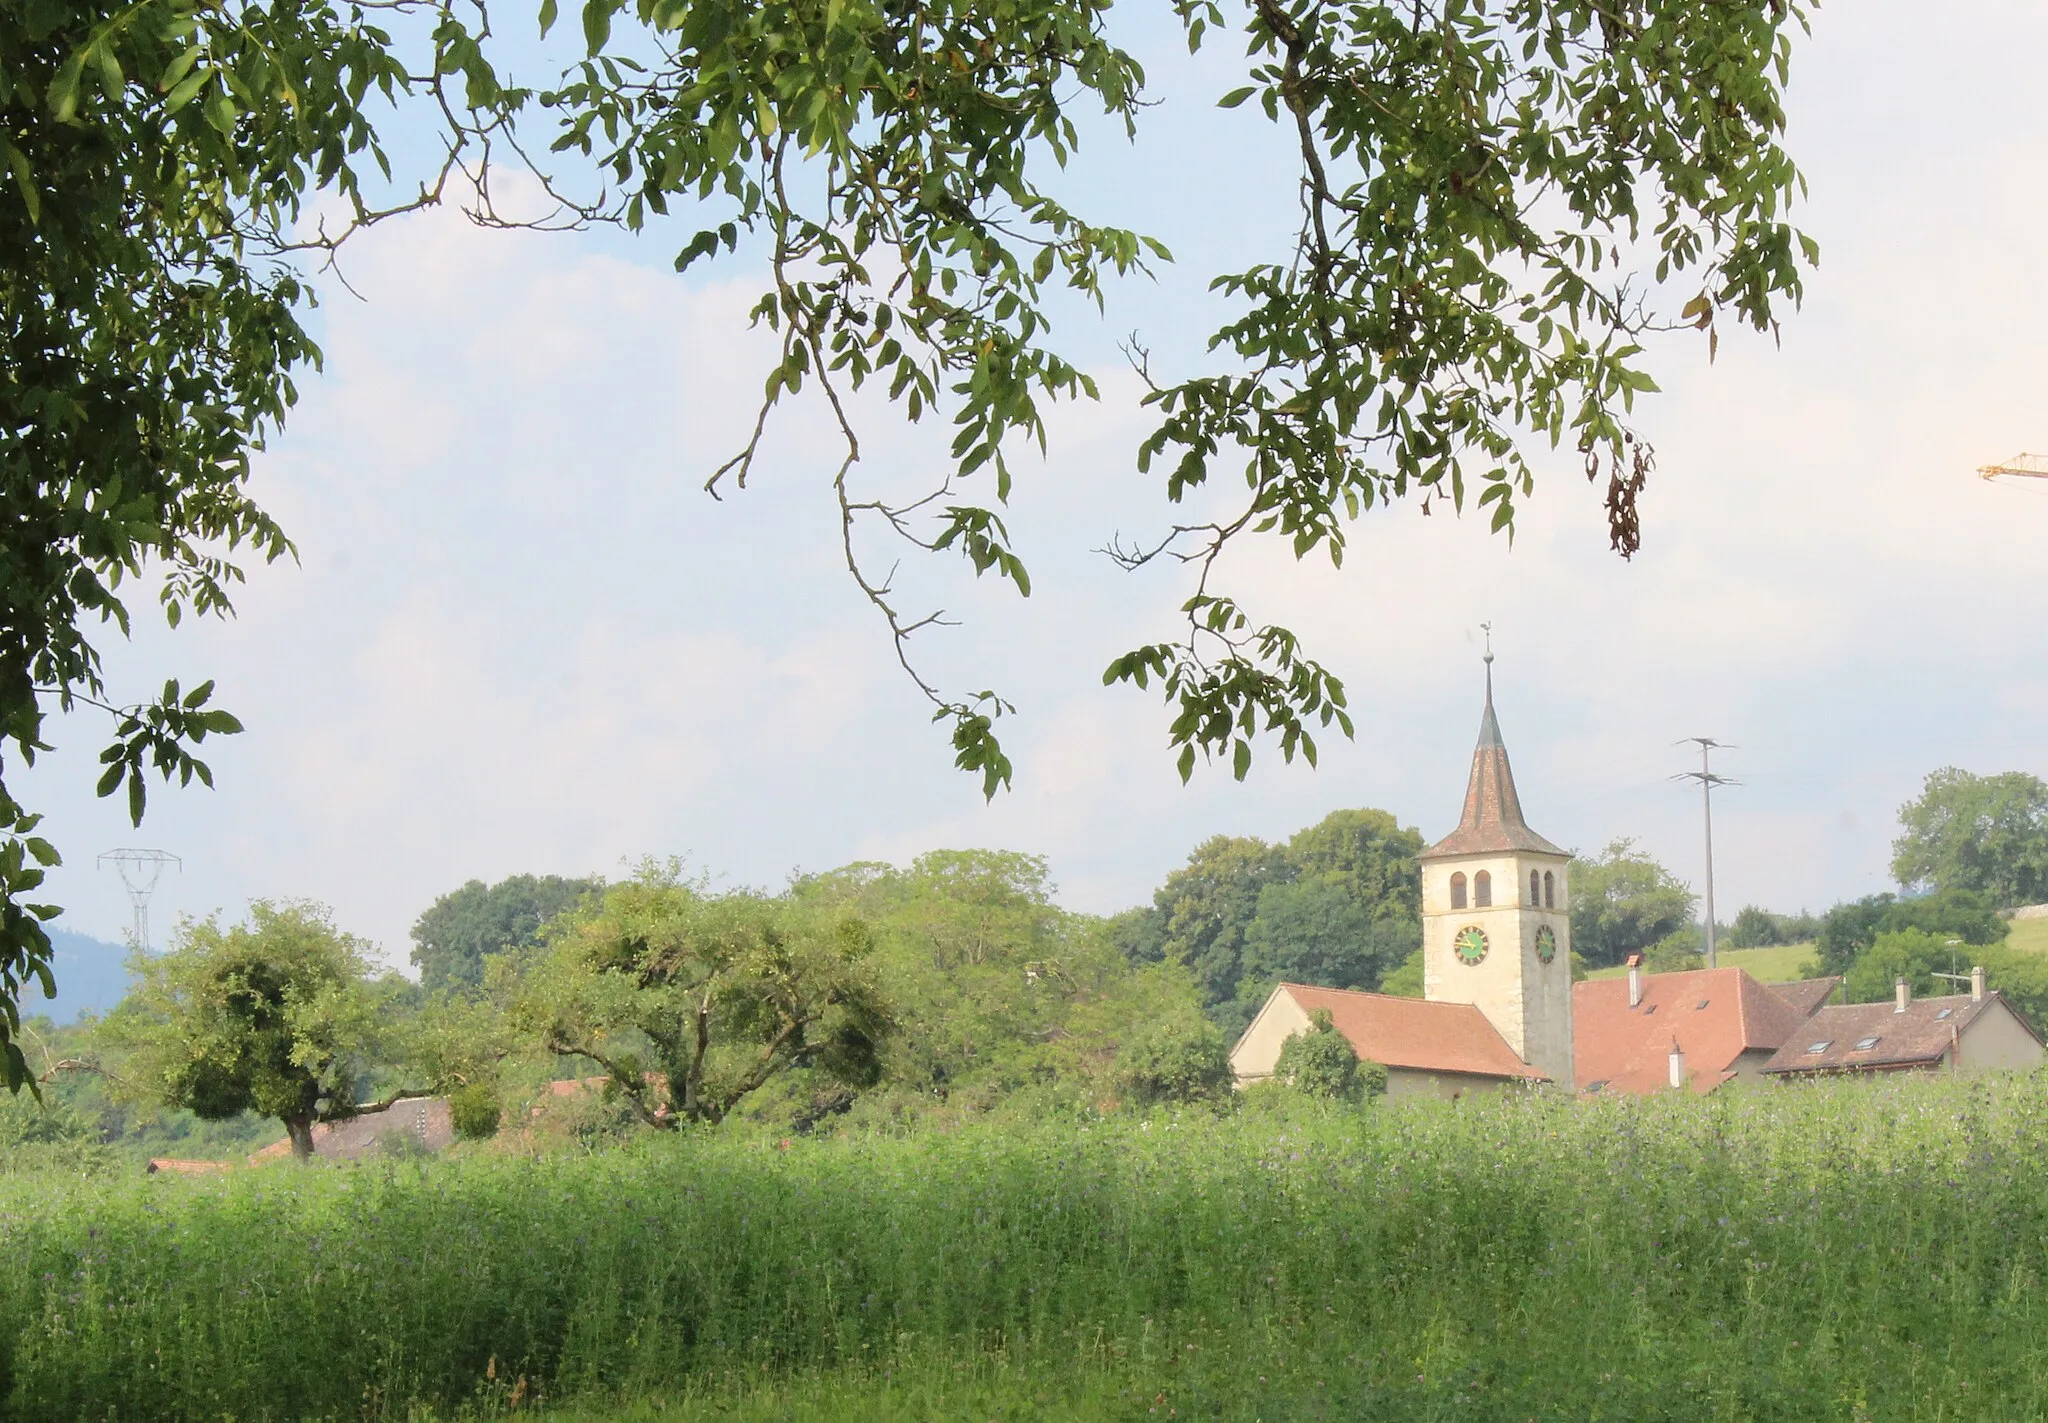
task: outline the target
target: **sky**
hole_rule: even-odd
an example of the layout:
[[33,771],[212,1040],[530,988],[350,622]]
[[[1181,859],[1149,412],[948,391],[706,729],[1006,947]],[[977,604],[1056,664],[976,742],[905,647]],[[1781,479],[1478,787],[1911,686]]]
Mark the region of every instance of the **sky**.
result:
[[[311,897],[400,964],[417,914],[463,881],[527,872],[624,876],[642,856],[678,856],[727,885],[779,886],[791,873],[971,846],[1041,853],[1068,908],[1106,912],[1143,902],[1199,841],[1217,833],[1281,838],[1341,807],[1380,806],[1433,840],[1455,825],[1481,708],[1480,624],[1493,624],[1498,711],[1530,822],[1553,841],[1589,852],[1628,836],[1700,887],[1703,845],[1690,735],[1730,742],[1713,768],[1740,781],[1715,801],[1716,907],[1814,908],[1884,889],[1897,812],[1935,767],[2047,774],[2042,606],[2048,486],[1980,481],[1976,466],[2048,444],[2048,110],[2037,82],[2048,11],[2029,3],[1861,3],[1821,9],[1794,56],[1789,143],[1811,186],[1797,219],[1824,255],[1778,338],[1725,333],[1716,360],[1690,332],[1652,347],[1662,392],[1637,408],[1658,457],[1633,561],[1608,551],[1599,496],[1563,453],[1546,461],[1511,547],[1479,518],[1380,509],[1356,524],[1342,572],[1273,547],[1232,557],[1230,584],[1259,616],[1294,627],[1348,685],[1357,737],[1324,736],[1316,770],[1261,752],[1242,785],[1220,764],[1179,783],[1157,694],[1100,685],[1112,656],[1173,634],[1184,574],[1117,571],[1098,549],[1162,526],[1168,507],[1133,459],[1148,426],[1118,342],[1135,332],[1163,374],[1195,369],[1218,312],[1206,278],[1284,245],[1296,217],[1285,142],[1250,108],[1219,114],[1212,101],[1239,82],[1227,48],[1190,60],[1156,27],[1131,32],[1157,98],[1136,145],[1099,133],[1065,184],[1076,207],[1164,238],[1179,261],[1117,290],[1105,315],[1066,310],[1056,338],[1101,381],[1103,400],[1056,413],[1047,457],[1022,460],[1010,524],[1033,575],[1032,597],[908,559],[898,579],[907,604],[960,620],[919,638],[919,661],[953,689],[1002,691],[1016,787],[985,804],[840,567],[829,426],[813,402],[784,407],[750,487],[714,502],[701,485],[744,437],[768,362],[745,317],[764,279],[752,256],[675,275],[676,227],[647,237],[486,232],[445,210],[391,223],[353,242],[316,315],[326,363],[259,464],[254,493],[296,540],[298,561],[251,569],[234,619],[168,631],[147,615],[104,647],[115,694],[138,700],[165,677],[212,678],[247,733],[207,745],[216,790],[155,791],[142,829],[91,793],[105,725],[74,714],[22,788],[67,859],[51,880],[68,929],[119,939],[129,906],[102,850],[141,845],[179,855],[151,902],[158,946],[179,915],[240,914],[251,897]],[[894,489],[938,466],[947,436],[868,408],[862,477]]]

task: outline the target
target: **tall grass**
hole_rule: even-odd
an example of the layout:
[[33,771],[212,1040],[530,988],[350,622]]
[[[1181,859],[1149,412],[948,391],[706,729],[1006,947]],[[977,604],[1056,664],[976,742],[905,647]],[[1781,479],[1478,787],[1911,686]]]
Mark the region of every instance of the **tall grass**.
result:
[[952,1370],[1010,1379],[1046,1412],[1077,1389],[1140,1417],[1173,1389],[1180,1415],[1508,1419],[2015,1419],[2048,1416],[2048,1087],[2034,1079],[1868,1083],[1588,1105],[1536,1099],[881,1139],[779,1144],[702,1136],[584,1157],[264,1171],[230,1178],[59,1183],[0,1179],[0,1414],[11,1420],[395,1417],[531,1398],[625,1400],[696,1394],[709,1416],[744,1413],[749,1390],[897,1391]]

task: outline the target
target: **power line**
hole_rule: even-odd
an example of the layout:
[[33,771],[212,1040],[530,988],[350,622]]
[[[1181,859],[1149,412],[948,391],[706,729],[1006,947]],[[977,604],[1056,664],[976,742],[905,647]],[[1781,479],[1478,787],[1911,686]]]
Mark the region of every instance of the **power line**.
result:
[[1702,761],[1700,770],[1677,773],[1669,779],[1697,781],[1702,788],[1705,847],[1705,958],[1708,969],[1717,967],[1715,905],[1714,900],[1711,802],[1712,789],[1722,785],[1740,785],[1739,781],[1712,773],[1709,753],[1714,749],[1736,749],[1731,746],[1708,737],[1686,737],[1672,744],[1677,745],[1691,743],[1700,746]]

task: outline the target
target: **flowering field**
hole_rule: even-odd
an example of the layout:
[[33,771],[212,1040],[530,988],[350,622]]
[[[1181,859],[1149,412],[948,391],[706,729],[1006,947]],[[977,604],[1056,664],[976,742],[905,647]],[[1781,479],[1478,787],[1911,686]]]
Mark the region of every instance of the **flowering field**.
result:
[[2048,1416],[2048,1083],[2012,1081],[1862,1083],[1591,1106],[1535,1099],[795,1143],[703,1136],[591,1156],[256,1171],[229,1178],[95,1182],[0,1178],[0,1417],[30,1420],[401,1418],[553,1408],[574,1419],[1121,1418],[2011,1420]]

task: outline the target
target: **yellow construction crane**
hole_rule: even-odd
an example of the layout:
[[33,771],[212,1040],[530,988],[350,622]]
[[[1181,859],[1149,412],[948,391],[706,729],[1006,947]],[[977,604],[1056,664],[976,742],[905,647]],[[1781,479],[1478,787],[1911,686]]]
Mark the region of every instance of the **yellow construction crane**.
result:
[[2048,456],[2021,453],[2001,463],[1980,467],[1978,471],[1983,479],[1992,480],[2002,476],[2009,476],[2048,479]]

